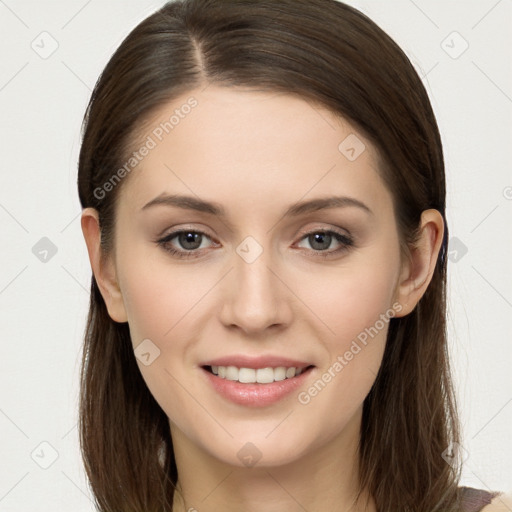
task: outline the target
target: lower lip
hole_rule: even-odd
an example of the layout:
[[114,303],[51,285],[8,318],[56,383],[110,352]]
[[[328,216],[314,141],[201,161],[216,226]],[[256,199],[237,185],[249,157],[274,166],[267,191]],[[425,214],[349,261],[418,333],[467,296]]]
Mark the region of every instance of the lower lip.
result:
[[302,385],[315,367],[310,367],[298,376],[280,381],[276,381],[267,384],[255,383],[242,383],[219,377],[204,368],[202,370],[215,390],[223,397],[237,404],[252,407],[262,407],[273,404],[287,396]]

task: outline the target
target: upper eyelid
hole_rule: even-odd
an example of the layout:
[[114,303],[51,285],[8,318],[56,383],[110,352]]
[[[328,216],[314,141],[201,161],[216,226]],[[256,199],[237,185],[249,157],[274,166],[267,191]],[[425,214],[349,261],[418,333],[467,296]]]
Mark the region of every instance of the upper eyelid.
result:
[[213,240],[216,238],[203,229],[194,228],[184,226],[186,227],[180,227],[172,230],[166,233],[166,229],[158,238],[159,240],[173,238],[184,232],[189,232],[198,233],[204,235]]
[[[209,234],[205,228],[198,228],[191,226],[184,225],[176,228],[171,228],[171,231],[167,234],[165,234],[168,228],[167,228],[160,233],[162,233],[158,238],[164,238],[172,234],[178,234],[184,231],[189,231],[203,234],[213,239],[217,238]],[[321,231],[338,233],[347,236],[351,236],[350,231],[345,228],[329,226],[327,227],[323,226],[314,227],[304,230],[300,229],[299,233],[303,233],[305,235],[314,232]]]
[[333,233],[337,234],[351,238],[352,236],[349,231],[343,228],[327,227],[314,227],[306,230],[301,230],[297,236],[306,236],[310,234],[320,232]]

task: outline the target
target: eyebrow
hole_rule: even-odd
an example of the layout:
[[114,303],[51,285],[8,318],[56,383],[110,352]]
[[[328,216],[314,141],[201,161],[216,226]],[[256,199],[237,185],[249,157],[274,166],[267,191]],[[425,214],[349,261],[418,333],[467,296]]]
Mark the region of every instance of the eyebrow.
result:
[[[317,211],[324,209],[347,207],[356,207],[373,216],[373,213],[369,207],[359,200],[351,197],[343,196],[330,196],[328,197],[297,202],[289,206],[283,216],[296,216]],[[210,202],[191,196],[161,194],[143,206],[140,210],[145,210],[151,207],[158,206],[164,206],[175,207],[202,212],[222,217],[226,217],[226,213],[223,207],[219,204],[214,202]]]

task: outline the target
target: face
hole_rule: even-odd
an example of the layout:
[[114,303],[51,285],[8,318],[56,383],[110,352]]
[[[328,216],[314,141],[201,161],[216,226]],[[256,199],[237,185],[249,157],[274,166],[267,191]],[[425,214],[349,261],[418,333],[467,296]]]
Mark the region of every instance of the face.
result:
[[210,86],[182,96],[158,111],[148,123],[140,138],[150,149],[127,178],[119,194],[113,263],[140,370],[152,394],[169,417],[173,439],[185,439],[202,452],[228,464],[243,466],[245,453],[261,457],[259,464],[271,466],[291,463],[340,439],[360,416],[362,404],[373,383],[381,363],[390,318],[401,315],[395,292],[401,271],[399,242],[391,195],[378,174],[376,151],[351,124],[300,98],[287,95]]

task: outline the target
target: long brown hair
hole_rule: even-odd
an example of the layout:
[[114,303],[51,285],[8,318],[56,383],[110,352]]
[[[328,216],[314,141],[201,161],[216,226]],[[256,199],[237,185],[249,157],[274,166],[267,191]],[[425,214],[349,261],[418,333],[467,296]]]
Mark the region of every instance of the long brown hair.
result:
[[[167,4],[136,27],[115,52],[95,86],[84,120],[83,140],[79,160],[78,190],[82,207],[94,207],[99,213],[103,253],[112,249],[115,224],[115,205],[124,179],[106,191],[104,184],[113,178],[133,148],[144,120],[161,105],[198,86],[213,83],[294,94],[323,106],[354,124],[377,148],[380,158],[379,170],[393,196],[396,219],[403,249],[414,240],[422,211],[435,207],[445,219],[445,179],[442,146],[438,128],[425,88],[406,55],[388,35],[360,11],[334,0],[181,0]],[[444,238],[430,286],[414,310],[404,318],[391,318],[382,365],[371,390],[364,402],[360,441],[360,490],[368,489],[380,512],[439,512],[460,510],[458,483],[461,469],[456,456],[449,465],[443,456],[450,443],[459,443],[459,429],[446,345],[446,255],[448,230],[445,226]],[[111,320],[93,275],[82,366],[80,406],[80,438],[85,468],[100,511],[147,512],[170,511],[178,478],[168,420],[143,381],[133,353],[128,325]]]

